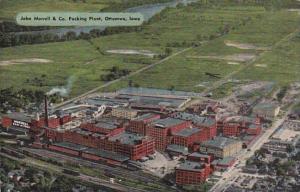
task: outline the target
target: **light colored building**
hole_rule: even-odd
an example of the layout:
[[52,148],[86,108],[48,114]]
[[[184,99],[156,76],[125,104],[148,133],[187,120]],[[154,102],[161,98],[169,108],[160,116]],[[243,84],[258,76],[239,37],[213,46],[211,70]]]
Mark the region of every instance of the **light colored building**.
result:
[[133,119],[137,116],[137,111],[129,108],[113,108],[111,112],[112,116],[120,118],[128,119],[132,120]]
[[261,103],[257,105],[253,108],[253,114],[263,118],[269,119],[273,119],[275,117],[279,114],[280,108],[279,106],[273,103]]
[[224,137],[215,137],[217,138],[207,141],[203,142],[200,146],[200,152],[214,155],[215,157],[222,158],[233,156],[242,150],[242,142],[238,140],[230,138]]

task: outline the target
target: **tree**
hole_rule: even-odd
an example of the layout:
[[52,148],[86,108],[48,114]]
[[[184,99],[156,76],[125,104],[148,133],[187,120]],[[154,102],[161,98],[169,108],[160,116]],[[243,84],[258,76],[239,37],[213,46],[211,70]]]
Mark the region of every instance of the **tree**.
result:
[[172,54],[172,49],[168,47],[165,49],[165,55],[168,56]]

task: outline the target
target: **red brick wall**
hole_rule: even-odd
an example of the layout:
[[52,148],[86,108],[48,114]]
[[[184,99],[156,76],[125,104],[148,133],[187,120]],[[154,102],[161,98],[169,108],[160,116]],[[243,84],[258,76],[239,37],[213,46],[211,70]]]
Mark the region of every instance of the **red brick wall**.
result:
[[50,145],[47,147],[51,150],[57,151],[65,153],[72,155],[79,156],[79,152],[74,150],[69,149],[57,146],[51,145]]
[[8,128],[8,127],[12,126],[12,121],[13,123],[12,119],[11,119],[8,117],[3,117],[2,120],[2,125],[4,128]]

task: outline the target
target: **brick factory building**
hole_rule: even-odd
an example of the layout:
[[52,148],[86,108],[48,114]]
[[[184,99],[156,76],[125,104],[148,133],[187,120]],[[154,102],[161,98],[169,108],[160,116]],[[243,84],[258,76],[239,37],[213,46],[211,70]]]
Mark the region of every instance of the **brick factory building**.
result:
[[158,150],[164,151],[169,143],[170,143],[169,136],[171,136],[176,133],[186,128],[191,126],[191,122],[182,120],[168,117],[168,118],[156,120],[151,123],[147,129],[146,134],[154,138],[155,140],[155,148]]
[[174,133],[171,142],[173,144],[175,144],[183,146],[190,148],[192,148],[193,144],[198,141],[200,141],[201,137],[201,130],[197,128],[185,128],[178,132]]
[[126,128],[126,131],[133,132],[131,133],[136,133],[142,135],[146,135],[146,128],[148,125],[149,124],[155,120],[156,120],[160,119],[160,115],[156,114],[148,113],[140,116],[131,120]]
[[176,184],[179,185],[199,184],[205,182],[208,176],[210,175],[211,171],[209,164],[201,163],[197,162],[187,161],[186,162],[182,164],[175,170],[176,178]]
[[216,137],[216,138],[212,140],[206,141],[200,144],[200,151],[201,153],[210,154],[217,158],[224,158],[229,156],[233,156],[242,150],[242,142],[238,140],[224,137]]
[[214,138],[217,134],[217,123],[215,119],[211,117],[200,116],[195,114],[192,114],[184,112],[179,112],[171,114],[171,117],[178,119],[189,121],[191,121],[194,126],[198,128],[202,129],[201,134],[201,141],[205,141]]

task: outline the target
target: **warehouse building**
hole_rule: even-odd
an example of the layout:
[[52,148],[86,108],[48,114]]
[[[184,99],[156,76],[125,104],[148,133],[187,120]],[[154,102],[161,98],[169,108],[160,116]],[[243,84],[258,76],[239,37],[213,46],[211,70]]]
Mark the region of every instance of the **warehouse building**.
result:
[[182,120],[168,117],[168,118],[163,119],[159,119],[152,122],[147,129],[146,134],[154,138],[155,140],[155,148],[158,150],[164,151],[169,143],[170,143],[170,139],[169,136],[171,136],[180,131],[186,128],[191,126],[191,122]]
[[126,131],[139,134],[142,135],[146,135],[146,129],[148,125],[149,124],[154,121],[160,119],[160,115],[151,113],[147,113],[145,114],[144,114],[135,118],[130,121],[128,126],[126,127]]
[[217,158],[224,158],[229,156],[233,156],[242,150],[242,142],[238,140],[230,138],[222,137],[216,137],[216,138],[212,140],[206,141],[200,144],[200,151],[201,153],[210,154]]
[[182,164],[175,170],[176,178],[176,184],[178,185],[182,185],[199,184],[205,182],[208,176],[210,175],[211,171],[210,167],[208,164],[196,162],[188,161],[186,161],[186,162]]

